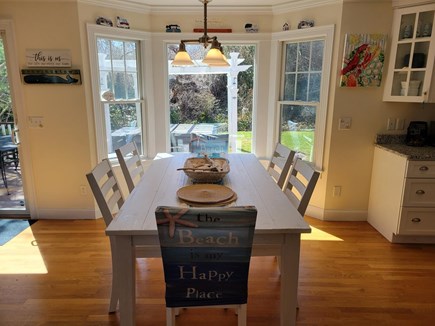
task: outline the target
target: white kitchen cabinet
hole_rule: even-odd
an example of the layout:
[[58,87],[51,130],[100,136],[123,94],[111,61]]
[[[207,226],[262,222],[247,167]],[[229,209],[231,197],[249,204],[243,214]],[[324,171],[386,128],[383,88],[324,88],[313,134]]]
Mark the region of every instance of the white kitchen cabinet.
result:
[[368,222],[391,242],[418,243],[435,243],[435,161],[409,160],[405,155],[401,155],[380,147],[375,147],[368,212]]
[[435,78],[431,78],[434,66],[435,44],[434,22],[435,4],[424,5],[405,8],[395,9],[393,21],[389,65],[385,84],[383,101],[410,102],[435,102]]

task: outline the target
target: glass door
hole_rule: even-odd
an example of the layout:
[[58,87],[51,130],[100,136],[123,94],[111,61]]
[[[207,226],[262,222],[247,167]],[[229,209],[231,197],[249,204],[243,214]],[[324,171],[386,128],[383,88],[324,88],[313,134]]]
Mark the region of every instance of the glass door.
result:
[[10,89],[10,83],[6,61],[6,47],[5,36],[0,29],[0,123],[0,168],[1,172],[0,187],[0,215],[14,216],[19,215],[28,215],[26,207],[22,181],[21,168],[19,157],[19,149],[18,128],[14,114]]

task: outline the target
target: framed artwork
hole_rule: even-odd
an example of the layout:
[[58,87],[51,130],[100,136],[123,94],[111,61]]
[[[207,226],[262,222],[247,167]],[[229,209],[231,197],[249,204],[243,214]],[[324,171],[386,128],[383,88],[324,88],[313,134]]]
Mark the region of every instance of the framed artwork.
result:
[[346,34],[345,39],[344,54],[342,66],[340,73],[340,87],[363,87],[380,86],[382,78],[382,73],[384,62],[384,55],[387,36],[384,34]]

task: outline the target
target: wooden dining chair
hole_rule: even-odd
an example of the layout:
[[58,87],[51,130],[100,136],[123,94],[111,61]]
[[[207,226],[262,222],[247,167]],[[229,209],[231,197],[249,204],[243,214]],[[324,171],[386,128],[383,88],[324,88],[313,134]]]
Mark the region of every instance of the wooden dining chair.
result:
[[297,158],[294,162],[287,182],[283,191],[302,216],[304,216],[309,202],[320,174],[310,165],[306,162],[299,158]]
[[[89,173],[86,176],[93,194],[107,227],[113,219],[116,217],[117,213],[124,203],[124,199],[118,184],[115,174],[114,174],[109,159],[104,159]],[[115,263],[115,257],[113,256],[116,251],[115,248],[116,244],[114,239],[110,237],[110,241],[112,256],[112,285],[111,296],[109,306],[109,312],[114,312],[116,310],[119,299],[120,284],[117,265]]]
[[126,181],[129,192],[133,191],[134,187],[143,175],[144,171],[141,160],[140,155],[135,142],[131,142],[122,146],[115,150],[121,169]]
[[279,187],[283,189],[286,180],[288,176],[289,171],[293,162],[296,152],[288,148],[280,143],[277,143],[267,169],[269,173],[276,182]]
[[[90,173],[86,174],[87,179],[93,194],[101,213],[107,227],[117,215],[124,203],[124,198],[119,186],[117,179],[113,171],[109,159],[103,159]],[[117,267],[115,253],[116,243],[115,239],[110,236],[110,242],[112,257],[112,285],[111,296],[109,306],[109,313],[115,312],[119,301],[119,295],[122,284],[121,276]],[[160,253],[156,251],[155,245],[137,245],[135,248],[135,258],[154,257],[159,257]]]
[[214,306],[237,309],[239,326],[246,325],[246,308],[248,293],[248,280],[249,268],[257,211],[252,205],[248,207],[205,208],[158,207],[155,212],[161,250],[166,288],[166,326],[175,326],[175,317],[179,309],[183,307],[209,307]]

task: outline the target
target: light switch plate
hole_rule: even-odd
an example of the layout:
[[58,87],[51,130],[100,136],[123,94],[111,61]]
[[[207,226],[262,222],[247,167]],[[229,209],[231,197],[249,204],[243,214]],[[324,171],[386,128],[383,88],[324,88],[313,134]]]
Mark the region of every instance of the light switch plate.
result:
[[339,130],[347,130],[351,129],[352,119],[353,118],[347,117],[341,117],[339,120]]
[[44,118],[41,116],[29,116],[28,120],[29,122],[29,126],[33,128],[43,128],[44,124]]

